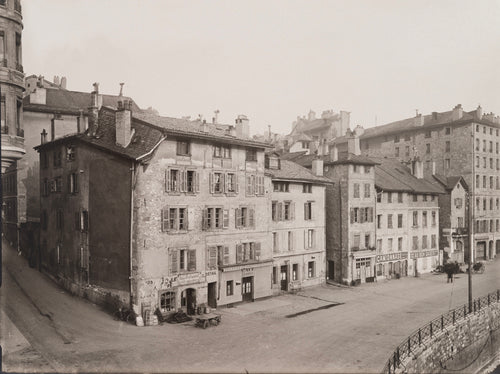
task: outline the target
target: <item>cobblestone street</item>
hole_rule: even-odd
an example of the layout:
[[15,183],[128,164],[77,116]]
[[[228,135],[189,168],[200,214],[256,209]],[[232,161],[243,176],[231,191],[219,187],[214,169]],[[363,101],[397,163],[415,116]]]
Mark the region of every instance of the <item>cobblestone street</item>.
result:
[[[8,371],[141,371],[198,372],[202,371],[235,372],[379,372],[395,346],[415,329],[442,313],[467,301],[467,275],[461,273],[452,284],[447,284],[444,274],[431,274],[415,278],[406,278],[362,285],[354,288],[329,285],[311,288],[293,295],[291,294],[217,310],[222,314],[222,324],[205,330],[194,327],[194,321],[178,325],[167,324],[141,328],[115,321],[93,304],[70,295],[56,286],[41,273],[28,267],[25,260],[4,245],[4,283],[1,290],[2,306],[2,324],[3,370]],[[473,276],[474,296],[480,296],[498,288],[500,261],[486,263],[486,273]]]

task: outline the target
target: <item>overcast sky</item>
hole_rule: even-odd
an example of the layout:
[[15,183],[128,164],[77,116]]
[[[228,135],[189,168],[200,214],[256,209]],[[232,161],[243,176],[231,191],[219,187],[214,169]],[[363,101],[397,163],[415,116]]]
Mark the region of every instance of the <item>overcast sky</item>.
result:
[[152,106],[163,115],[177,117],[201,114],[210,121],[215,109],[220,109],[220,122],[233,123],[237,114],[245,114],[250,117],[251,133],[262,133],[271,124],[273,132],[288,133],[297,116],[307,114],[312,108],[319,116],[324,109],[351,111],[351,127],[359,124],[366,127],[390,122],[414,116],[416,108],[421,113],[450,110],[460,102],[467,111],[473,110],[480,104],[486,112],[500,113],[500,0],[433,0],[403,1],[399,0],[285,1],[271,0],[257,1],[49,0],[23,0],[23,63],[26,74],[41,74],[51,81],[55,75],[68,77],[68,89],[91,92],[93,82],[100,82],[100,93],[119,94],[119,82],[125,82],[124,92],[144,108]]

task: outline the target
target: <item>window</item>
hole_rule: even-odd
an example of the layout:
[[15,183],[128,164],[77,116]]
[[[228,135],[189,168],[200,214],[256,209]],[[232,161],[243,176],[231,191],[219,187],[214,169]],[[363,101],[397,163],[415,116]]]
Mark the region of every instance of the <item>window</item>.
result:
[[364,208],[351,208],[351,223],[356,223],[373,222],[373,208],[371,207],[366,207]]
[[418,236],[413,236],[412,239],[412,249],[414,250],[418,250]]
[[399,147],[395,147],[395,157],[399,157],[400,155],[400,151]]
[[383,240],[381,239],[377,239],[377,250],[380,251],[382,250],[382,246]]
[[42,196],[48,196],[50,192],[49,180],[46,178],[45,178],[42,183]]
[[62,154],[60,150],[53,152],[53,166],[56,167],[61,167],[62,163]]
[[160,308],[162,313],[163,313],[176,310],[175,299],[175,292],[167,291],[169,292],[165,292],[161,293],[160,298]]
[[388,240],[388,244],[387,247],[388,251],[392,251],[393,249],[393,238],[389,238]]
[[457,220],[457,227],[461,228],[464,227],[464,218],[462,217],[458,217]]
[[365,198],[369,198],[370,196],[370,192],[371,188],[370,184],[365,184],[364,187],[364,196]]
[[476,125],[476,132],[480,132],[479,125]]
[[224,193],[224,174],[219,172],[215,172],[210,174],[210,192],[213,194],[219,194]]
[[381,227],[382,215],[378,214],[380,215],[377,215],[377,228],[380,229]]
[[445,135],[450,135],[451,133],[451,128],[450,127],[446,127],[445,130]]
[[66,149],[66,159],[67,161],[71,161],[75,160],[76,154],[76,150],[74,146],[67,146]]
[[431,131],[426,131],[425,134],[425,138],[431,138],[432,136],[432,135]]
[[61,230],[63,229],[64,215],[62,210],[60,209],[59,208],[56,212],[56,228],[57,230]]
[[413,211],[413,227],[418,227],[418,211]]
[[226,296],[232,296],[234,293],[234,289],[233,282],[235,281],[231,280],[226,282]]
[[476,188],[479,188],[480,186],[480,176],[478,175],[476,175]]
[[292,220],[294,217],[294,211],[293,213],[294,204],[290,201],[285,201],[283,204],[283,218],[285,221]]
[[480,157],[478,156],[476,156],[476,167],[478,167],[479,169],[480,165]]
[[377,202],[380,203],[382,199],[382,192],[377,192],[376,199]]
[[196,271],[196,250],[182,249],[172,249],[169,254],[170,260],[170,273],[173,274],[184,272]]
[[388,203],[392,203],[392,192],[388,192],[387,195],[387,201]]
[[84,211],[75,212],[75,217],[74,215],[75,221],[75,230],[83,232],[88,232],[89,227],[88,212],[89,211],[82,210]]
[[359,198],[360,196],[360,187],[358,183],[354,183],[353,186],[353,197],[355,198]]
[[189,141],[179,140],[177,142],[177,155],[184,156],[190,156],[190,143]]
[[405,156],[409,156],[410,154],[410,148],[409,146],[405,146]]
[[403,214],[398,214],[398,228],[402,228],[403,226]]
[[387,219],[387,227],[389,228],[393,228],[393,216],[392,214],[388,214]]
[[293,264],[292,267],[292,281],[297,281],[298,279],[298,264]]
[[203,209],[202,222],[202,229],[207,230],[227,228],[229,227],[229,210],[225,209],[221,207],[208,207]]
[[427,195],[423,195],[422,197],[422,201],[424,202],[428,202],[427,201],[428,196]]
[[364,166],[364,170],[365,174],[369,174],[371,170],[371,166]]
[[309,202],[304,203],[304,220],[312,220],[313,218],[313,202],[311,201],[307,201]]
[[490,176],[490,189],[493,189],[494,187],[493,176]]
[[483,140],[483,152],[486,152],[486,147],[487,149],[486,143],[487,145],[486,140]]
[[254,149],[247,149],[246,152],[246,161],[257,161],[257,151]]
[[213,157],[220,158],[231,158],[231,149],[229,146],[219,145],[215,145],[213,148]]
[[423,235],[422,238],[422,249],[427,249],[427,235]]
[[245,262],[259,260],[260,258],[261,244],[258,242],[250,242],[248,243],[236,244],[236,255],[237,263],[243,263]]
[[398,203],[403,203],[403,193],[399,192],[398,193]]
[[431,225],[434,227],[435,225],[436,227],[436,211],[432,211],[431,217],[432,217]]
[[411,139],[411,134],[407,133],[406,133],[404,137],[405,142],[406,141],[410,141]]
[[429,154],[431,153],[431,147],[430,143],[427,143],[426,146],[426,153]]
[[161,228],[163,232],[172,231],[182,231],[188,229],[188,212],[186,207],[166,207],[161,212],[161,221],[162,223]]
[[191,193],[195,193],[199,191],[199,179],[198,174],[196,171],[192,170],[186,170],[185,174],[185,192]]
[[[49,159],[48,152],[47,152],[44,151],[40,153],[40,160],[41,168],[45,169],[48,168],[49,163]],[[3,114],[3,111],[2,112]]]
[[62,179],[61,177],[57,177],[52,180],[51,188],[51,192],[59,193],[62,192]]
[[308,261],[308,278],[313,278],[315,275],[315,265],[314,261],[310,261],[309,263]]
[[367,250],[370,246],[371,242],[370,238],[370,234],[365,234],[365,247]]
[[493,142],[491,141],[489,141],[489,152],[492,153],[493,153]]
[[277,232],[273,232],[273,252],[277,252],[279,251],[279,247],[278,236]]
[[450,169],[451,166],[451,162],[449,158],[448,158],[446,159],[445,160],[445,169],[448,169],[446,170]]
[[462,208],[463,200],[462,198],[455,198],[454,200],[454,204],[457,209],[458,209]]
[[[5,65],[4,59],[6,58],[5,51],[5,40],[4,31],[0,31],[0,64],[1,66],[5,66],[4,63]],[[5,0],[0,1],[0,5],[5,5]]]
[[483,167],[486,168],[487,168],[487,158],[485,157],[483,157]]
[[253,228],[254,226],[254,209],[249,207],[240,207],[235,210],[235,224],[236,228]]
[[306,239],[307,239],[305,248],[308,249],[313,248],[315,243],[314,239],[315,233],[314,229],[308,229],[307,232]]
[[413,200],[413,202],[417,202],[418,200],[418,195],[417,194],[413,194],[412,196]]
[[493,159],[494,158],[491,158],[489,159],[490,169],[493,169],[494,168]]
[[400,237],[398,239],[398,251],[402,251],[403,243],[403,239],[404,238]]
[[359,250],[360,246],[360,234],[354,234],[353,237],[353,243],[352,250]]
[[47,212],[46,210],[42,210],[40,220],[41,229],[45,231],[46,229],[47,231],[48,223],[48,217]]
[[353,165],[353,173],[357,173],[358,171],[358,165]]
[[217,264],[220,266],[227,265],[230,263],[229,254],[229,247],[225,246],[219,246],[221,245],[215,247],[211,247],[217,249]]
[[174,169],[169,169],[168,171],[167,169],[167,174],[166,191],[172,192],[176,192],[180,191],[180,170]]
[[68,175],[68,191],[70,194],[74,194],[78,193],[78,174],[75,172]]
[[17,33],[15,34],[16,40],[16,56],[15,54],[16,60],[16,69],[22,71],[21,62],[21,58],[22,54],[21,49],[21,34]]
[[422,225],[423,227],[427,227],[427,211],[423,211],[422,214]]
[[171,193],[178,193],[182,192],[191,193],[195,193],[199,192],[199,177],[198,173],[194,170],[190,170],[174,168],[170,168],[166,171],[165,180],[165,191]]
[[308,183],[303,183],[303,191],[301,192],[306,193],[312,193],[312,184]]
[[274,182],[273,180],[273,188],[274,192],[289,192],[289,182]]
[[400,140],[400,136],[399,135],[395,135],[394,140],[395,143],[398,143]]

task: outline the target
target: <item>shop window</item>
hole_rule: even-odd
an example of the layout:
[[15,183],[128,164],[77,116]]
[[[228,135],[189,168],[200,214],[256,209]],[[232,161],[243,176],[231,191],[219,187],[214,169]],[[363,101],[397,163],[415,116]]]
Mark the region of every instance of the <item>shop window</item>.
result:
[[235,293],[234,292],[233,280],[231,280],[226,282],[226,296],[231,296]]
[[176,309],[175,300],[175,292],[168,291],[166,292],[161,293],[160,298],[160,308],[162,313],[164,313],[177,310]]
[[188,229],[188,212],[187,207],[167,207],[161,210],[161,227],[163,232],[176,231],[184,231]]

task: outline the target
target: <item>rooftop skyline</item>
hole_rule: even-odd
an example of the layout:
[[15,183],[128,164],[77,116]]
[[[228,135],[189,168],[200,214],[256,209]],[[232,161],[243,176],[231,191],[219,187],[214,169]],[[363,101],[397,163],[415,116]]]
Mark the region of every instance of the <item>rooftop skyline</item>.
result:
[[293,120],[313,110],[319,115],[327,109],[351,111],[351,129],[359,124],[366,128],[414,116],[416,110],[424,114],[447,111],[460,102],[466,112],[474,110],[480,103],[485,112],[500,113],[500,96],[495,91],[500,84],[500,32],[497,21],[500,17],[500,1],[418,1],[403,2],[385,0],[374,3],[367,1],[242,1],[238,2],[164,1],[75,1],[52,0],[41,2],[23,0],[23,63],[26,74],[41,74],[51,81],[55,75],[68,77],[68,89],[90,93],[93,82],[99,82],[101,93],[118,94],[121,82],[125,82],[124,94],[133,98],[141,108],[153,107],[165,116],[196,118],[200,113],[209,121],[218,108],[220,122],[232,124],[239,113],[249,116],[252,134],[266,132],[269,124],[274,132],[289,133]]

